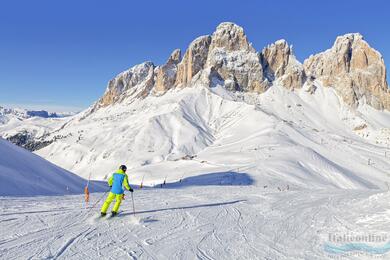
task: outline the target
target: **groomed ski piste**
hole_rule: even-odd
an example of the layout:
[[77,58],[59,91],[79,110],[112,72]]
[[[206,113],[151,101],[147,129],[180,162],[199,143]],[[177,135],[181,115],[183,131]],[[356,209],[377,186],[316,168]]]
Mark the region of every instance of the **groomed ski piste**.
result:
[[[87,117],[88,111],[74,117],[57,133],[69,137],[55,142],[41,150],[37,154],[87,179],[91,170],[95,179],[102,180],[123,163],[127,165],[130,183],[134,188],[135,216],[130,193],[126,194],[118,216],[111,218],[98,218],[105,193],[92,193],[89,204],[85,204],[83,195],[19,197],[1,197],[0,202],[0,253],[1,259],[330,259],[386,259],[390,254],[386,250],[389,237],[384,241],[366,244],[371,247],[359,248],[348,242],[342,243],[336,238],[390,234],[389,192],[390,154],[388,149],[390,117],[389,112],[376,110],[363,105],[353,113],[345,107],[333,90],[319,86],[313,96],[303,89],[293,92],[277,86],[261,95],[235,95],[217,86],[211,89],[197,87],[170,92],[158,98],[150,97],[143,100],[101,109]],[[144,188],[138,187],[142,181]]]
[[[326,251],[325,244],[334,242],[329,240],[329,234],[338,236],[349,235],[353,233],[382,235],[389,232],[389,214],[388,203],[390,196],[388,192],[368,190],[324,190],[276,191],[250,185],[246,186],[234,181],[228,185],[196,186],[176,188],[144,189],[134,191],[136,213],[134,217],[130,196],[128,193],[117,217],[98,219],[98,209],[86,209],[81,196],[73,196],[24,198],[1,198],[0,203],[2,210],[0,218],[1,226],[0,254],[2,259],[326,259],[345,255]],[[346,252],[346,259],[375,259],[376,254],[353,251],[349,256]],[[91,197],[92,202],[97,201],[102,194],[94,193]],[[387,254],[377,254],[385,259]]]

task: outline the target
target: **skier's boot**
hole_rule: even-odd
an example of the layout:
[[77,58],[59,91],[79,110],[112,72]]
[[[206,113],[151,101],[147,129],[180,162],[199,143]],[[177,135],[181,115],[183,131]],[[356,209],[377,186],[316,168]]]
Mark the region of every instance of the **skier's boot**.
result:
[[112,211],[111,213],[111,217],[113,217],[117,215],[118,213],[119,212]]
[[106,215],[106,213],[105,212],[101,212],[101,217],[105,217]]

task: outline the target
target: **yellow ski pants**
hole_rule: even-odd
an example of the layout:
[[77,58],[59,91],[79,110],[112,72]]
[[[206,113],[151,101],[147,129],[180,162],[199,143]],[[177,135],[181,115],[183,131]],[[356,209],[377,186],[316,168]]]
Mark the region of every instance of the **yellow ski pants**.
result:
[[110,192],[101,209],[102,214],[103,213],[106,213],[112,201],[115,199],[115,203],[113,208],[112,211],[114,212],[118,212],[121,202],[122,202],[122,198],[123,194],[115,194],[111,192]]

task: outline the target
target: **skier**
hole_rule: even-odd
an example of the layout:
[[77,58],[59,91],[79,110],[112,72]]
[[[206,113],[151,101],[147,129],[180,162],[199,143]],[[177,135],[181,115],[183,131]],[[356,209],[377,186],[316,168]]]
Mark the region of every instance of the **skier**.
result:
[[116,200],[115,204],[112,210],[112,214],[111,215],[112,217],[118,214],[118,211],[123,198],[124,191],[122,186],[123,186],[132,193],[134,191],[130,186],[128,182],[128,177],[126,173],[127,168],[124,164],[119,167],[119,170],[112,174],[113,175],[109,178],[108,183],[111,188],[110,192],[101,209],[101,215],[103,218],[106,214],[107,210],[114,199]]

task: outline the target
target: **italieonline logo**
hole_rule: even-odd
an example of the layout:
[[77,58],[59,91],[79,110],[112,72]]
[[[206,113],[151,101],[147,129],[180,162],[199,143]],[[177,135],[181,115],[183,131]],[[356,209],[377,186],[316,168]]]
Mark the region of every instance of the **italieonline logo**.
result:
[[344,255],[361,254],[382,256],[390,251],[390,243],[389,236],[383,233],[379,234],[353,233],[346,233],[342,234],[338,233],[329,233],[328,236],[327,242],[324,243],[324,248],[325,252],[335,255]]

